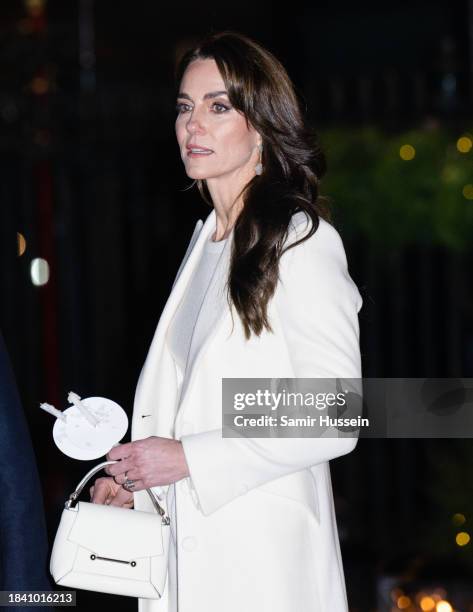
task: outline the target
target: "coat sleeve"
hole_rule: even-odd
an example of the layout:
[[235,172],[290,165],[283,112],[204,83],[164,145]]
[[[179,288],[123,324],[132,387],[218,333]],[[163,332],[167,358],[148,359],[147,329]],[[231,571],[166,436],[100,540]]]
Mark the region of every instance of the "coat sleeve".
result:
[[[52,590],[48,569],[48,544],[42,494],[36,460],[26,419],[21,404],[9,357],[0,333],[0,527],[0,590],[10,591],[21,590]],[[41,606],[37,607],[26,606],[21,609],[29,610],[50,611],[51,607]]]
[[[279,282],[273,298],[272,307],[277,311],[296,377],[301,378],[326,378],[361,379],[358,312],[362,305],[362,299],[356,286],[348,272],[346,256],[340,235],[332,225],[320,218],[318,228],[310,238],[288,250],[280,259]],[[332,431],[330,437],[294,438],[223,438],[221,429],[182,436],[181,440],[190,472],[190,485],[195,501],[204,515],[209,515],[236,497],[270,481],[346,454],[355,448],[358,437]],[[299,239],[304,231],[299,223],[289,235],[288,240]]]

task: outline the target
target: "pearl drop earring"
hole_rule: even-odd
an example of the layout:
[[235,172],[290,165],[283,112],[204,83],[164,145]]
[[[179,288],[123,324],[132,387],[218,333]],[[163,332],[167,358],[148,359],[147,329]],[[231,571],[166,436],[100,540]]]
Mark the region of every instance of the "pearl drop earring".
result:
[[256,164],[255,169],[256,176],[257,175],[261,175],[263,171],[263,168],[261,159],[261,155],[263,147],[263,145],[259,143],[258,147],[260,154],[260,161]]

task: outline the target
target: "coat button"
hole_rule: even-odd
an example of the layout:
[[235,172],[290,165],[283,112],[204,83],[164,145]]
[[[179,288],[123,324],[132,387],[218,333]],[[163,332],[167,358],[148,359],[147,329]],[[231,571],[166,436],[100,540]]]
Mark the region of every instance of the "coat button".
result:
[[182,548],[186,551],[190,552],[195,550],[197,547],[197,540],[195,537],[191,536],[186,536],[188,537],[183,538],[182,543],[181,541]]

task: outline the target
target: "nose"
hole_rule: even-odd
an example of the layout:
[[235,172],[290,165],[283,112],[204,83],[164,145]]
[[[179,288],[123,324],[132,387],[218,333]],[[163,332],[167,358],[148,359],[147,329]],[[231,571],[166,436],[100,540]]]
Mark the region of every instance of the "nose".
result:
[[202,120],[198,113],[194,110],[189,116],[186,126],[187,131],[191,134],[202,134],[205,130],[205,128]]

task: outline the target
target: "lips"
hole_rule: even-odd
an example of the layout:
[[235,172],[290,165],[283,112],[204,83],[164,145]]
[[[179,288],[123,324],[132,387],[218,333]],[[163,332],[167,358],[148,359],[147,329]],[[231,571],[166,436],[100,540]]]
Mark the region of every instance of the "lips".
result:
[[205,151],[213,152],[212,150],[206,147],[200,145],[194,144],[190,145],[186,145],[188,146],[186,147],[188,151],[194,150]]
[[185,148],[187,148],[187,157],[196,158],[202,157],[209,156],[213,154],[213,151],[205,147],[203,147],[195,145],[189,145]]

